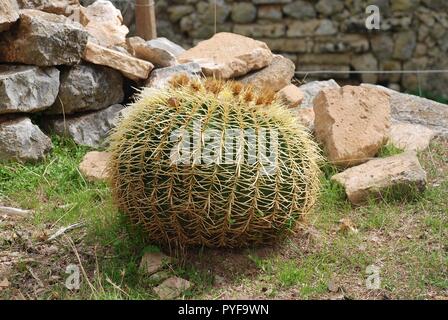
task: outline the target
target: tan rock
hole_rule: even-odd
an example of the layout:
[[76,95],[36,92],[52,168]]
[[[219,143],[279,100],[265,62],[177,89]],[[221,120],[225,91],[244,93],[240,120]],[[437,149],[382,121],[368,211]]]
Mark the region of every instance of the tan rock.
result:
[[166,300],[167,299],[174,299],[180,296],[183,292],[187,290],[192,286],[190,282],[184,279],[177,277],[171,277],[155,288],[154,287],[154,291],[159,295],[160,299]]
[[435,136],[436,132],[422,125],[417,124],[403,123],[393,123],[390,130],[389,137],[389,142],[395,146],[406,151],[421,151],[427,149],[431,141]]
[[314,101],[315,122],[315,133],[318,140],[323,144],[330,162],[343,167],[348,167],[363,163],[375,156],[381,147],[387,142],[390,125],[390,110],[389,95],[381,90],[352,86],[346,86],[339,89],[323,89],[316,97]]
[[380,198],[387,192],[402,192],[402,196],[405,197],[409,195],[409,190],[424,190],[426,183],[426,173],[422,168],[414,152],[410,152],[386,158],[375,159],[363,164],[349,169],[332,177],[333,180],[343,185],[350,201],[354,204],[361,204],[372,197],[376,197]]
[[0,32],[7,30],[11,25],[19,19],[19,8],[17,3],[16,0],[2,0],[2,3],[0,7]]
[[82,174],[87,180],[92,181],[105,181],[108,179],[107,170],[107,164],[111,155],[107,152],[90,151],[86,154],[80,164],[79,169]]
[[298,121],[307,129],[311,132],[314,130],[314,125],[315,117],[314,110],[311,108],[303,108],[297,107],[299,108],[292,109],[293,114],[297,117]]
[[216,34],[210,39],[201,42],[196,46],[180,55],[178,59],[180,63],[192,62],[196,62],[200,64],[205,75],[226,79],[242,76],[253,70],[260,69],[268,65],[272,62],[273,56],[271,51],[265,43],[250,38],[235,34],[222,32]]
[[18,0],[19,7],[22,9],[36,9],[42,11],[59,15],[70,16],[78,14],[81,7],[78,0]]
[[123,23],[123,18],[121,12],[109,1],[97,1],[85,8],[81,8],[80,13],[80,21],[81,23],[95,40],[91,39],[91,41],[95,41],[102,46],[110,47],[125,44],[126,40],[126,36],[129,32],[129,30]]
[[125,54],[93,43],[89,41],[87,44],[83,59],[94,64],[107,66],[120,71],[126,77],[136,81],[139,80],[146,80],[154,67],[151,63]]
[[268,88],[277,92],[290,84],[293,77],[294,77],[295,67],[294,63],[290,60],[280,55],[275,55],[271,63],[266,67],[258,71],[255,71],[239,79],[241,82],[254,85],[256,87],[261,89]]
[[165,38],[158,38],[147,41],[139,37],[131,37],[126,40],[130,52],[132,52],[135,57],[148,61],[160,67],[169,67],[174,66],[178,64],[176,57],[186,51],[182,47]]
[[148,252],[143,255],[140,265],[140,269],[145,273],[149,275],[151,275],[157,272],[162,269],[165,265],[165,264],[170,262],[171,261],[170,257],[160,252]]
[[277,93],[277,97],[289,108],[293,108],[298,107],[303,100],[304,98],[304,93],[296,86],[292,84],[291,84],[289,85],[288,85],[282,89]]

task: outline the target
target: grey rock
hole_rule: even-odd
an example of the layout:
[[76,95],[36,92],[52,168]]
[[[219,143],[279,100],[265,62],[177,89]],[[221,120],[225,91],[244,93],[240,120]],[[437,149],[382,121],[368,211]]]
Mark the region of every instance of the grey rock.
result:
[[43,120],[42,126],[44,127],[46,131],[55,133],[59,135],[72,138],[77,144],[96,148],[107,145],[106,139],[111,129],[112,129],[118,124],[120,113],[124,108],[124,106],[117,104],[100,111],[71,116],[65,118],[60,116]]
[[316,5],[316,10],[320,13],[325,16],[331,16],[342,11],[344,8],[344,4],[342,1],[338,0],[319,0],[319,1]]
[[33,162],[39,161],[43,159],[46,153],[52,149],[52,144],[50,139],[40,130],[38,126],[34,125],[29,118],[23,117],[13,119],[0,120],[0,161],[10,161]]
[[51,67],[45,68],[41,68],[33,66],[15,65],[0,65],[0,114],[19,112],[34,112],[43,110],[49,107],[55,102],[59,89],[59,70]]
[[386,91],[390,96],[391,111],[392,119],[403,122],[423,125],[435,131],[439,136],[448,137],[448,105],[436,102],[431,100],[408,94],[397,92],[388,88],[377,85],[366,84],[362,84],[362,86],[368,86],[377,88]]
[[231,17],[234,22],[239,23],[249,23],[254,21],[257,15],[257,10],[255,6],[251,3],[249,2],[242,2],[240,3],[235,3],[233,4]]
[[283,9],[284,14],[293,18],[300,19],[304,19],[315,18],[316,16],[316,12],[312,4],[311,3],[299,0],[284,6]]
[[191,78],[198,77],[203,73],[201,67],[198,63],[192,62],[190,63],[181,64],[176,66],[157,69],[152,72],[145,86],[160,89],[166,87],[168,83],[173,76],[181,74],[185,74]]
[[302,109],[303,108],[313,108],[313,102],[314,98],[318,95],[321,90],[325,88],[340,88],[340,87],[332,78],[331,80],[323,81],[313,81],[300,86],[299,88],[304,94],[304,98],[301,104]]
[[411,58],[416,47],[416,34],[412,31],[407,31],[396,34],[394,38],[395,44],[393,57],[400,60],[407,60]]
[[73,67],[64,69],[61,73],[61,83],[58,98],[53,106],[45,112],[49,114],[72,114],[76,112],[85,111],[100,110],[117,103],[121,103],[124,99],[123,84],[123,78],[120,72],[107,67],[97,65],[85,64],[81,64]]
[[26,9],[20,11],[20,18],[18,26],[14,31],[10,30],[0,37],[0,61],[6,62],[30,64],[39,66],[72,65],[80,62],[81,58],[86,46],[88,38],[88,33],[84,30],[80,24],[71,21],[63,16],[52,14],[30,9]]

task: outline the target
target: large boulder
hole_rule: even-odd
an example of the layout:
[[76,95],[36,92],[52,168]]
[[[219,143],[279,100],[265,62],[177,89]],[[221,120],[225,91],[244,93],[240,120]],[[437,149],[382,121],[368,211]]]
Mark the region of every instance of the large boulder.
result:
[[424,126],[417,124],[406,123],[402,122],[392,123],[389,135],[389,143],[405,151],[422,151],[426,149],[429,145],[431,141],[435,136],[436,132]]
[[84,30],[80,24],[73,22],[64,16],[47,13],[41,11],[29,9],[20,10],[20,18],[18,27],[5,33],[0,35],[0,61],[6,62],[30,64],[40,66],[71,65],[79,63],[86,46],[88,37],[88,33]]
[[390,112],[389,95],[380,90],[351,86],[346,86],[339,89],[323,89],[314,100],[315,130],[316,137],[323,145],[330,161],[336,165],[344,167],[353,166],[367,161],[378,153],[380,148],[387,142],[390,125]]
[[146,86],[149,87],[159,89],[166,87],[171,79],[175,76],[182,74],[184,74],[190,78],[200,77],[201,73],[201,68],[199,64],[193,62],[191,63],[181,64],[175,66],[157,69],[152,72],[150,77],[146,83]]
[[295,72],[295,65],[291,60],[280,55],[275,55],[271,63],[266,67],[258,71],[255,71],[239,79],[242,83],[251,84],[260,89],[268,88],[277,92],[286,86],[290,84]]
[[34,112],[43,110],[51,106],[56,99],[59,89],[59,70],[52,67],[42,68],[33,66],[15,65],[0,65],[0,114],[8,113],[29,112]]
[[109,1],[99,0],[84,8],[83,6],[80,11],[80,22],[93,38],[91,40],[103,46],[110,47],[125,44],[126,40],[126,36],[129,32],[129,30],[123,23],[123,18],[121,12]]
[[303,108],[313,108],[313,102],[315,97],[319,94],[321,90],[327,88],[331,88],[336,89],[341,87],[336,83],[336,81],[332,79],[331,80],[321,81],[313,81],[299,86],[299,89],[303,92],[304,96],[304,98],[301,104],[302,109]]
[[29,118],[23,117],[18,117],[20,118],[1,120],[0,118],[0,161],[10,161],[35,162],[43,159],[46,153],[52,149],[52,144],[50,139],[40,130],[38,126],[34,125]]
[[212,38],[202,41],[196,46],[186,51],[178,57],[179,63],[196,62],[201,64],[203,72],[207,76],[214,76],[217,78],[227,79],[242,76],[253,70],[257,70],[267,66],[273,61],[273,55],[267,45],[263,42],[239,35],[230,33],[223,32],[215,34]]
[[135,58],[127,54],[101,46],[89,41],[86,47],[83,58],[85,60],[94,64],[107,66],[119,71],[126,77],[135,81],[144,80],[148,79],[150,73],[155,66],[150,62]]
[[0,32],[4,31],[10,28],[12,24],[18,20],[19,18],[19,8],[17,3],[16,0],[2,0],[2,4],[0,7]]
[[47,131],[55,133],[59,135],[72,138],[77,144],[97,148],[106,145],[106,139],[111,129],[115,127],[119,118],[120,112],[124,107],[121,105],[114,105],[100,111],[65,117],[65,118],[61,116],[43,120],[43,126]]
[[58,98],[53,106],[46,112],[50,114],[71,114],[76,112],[100,110],[123,101],[124,97],[123,86],[123,78],[120,72],[107,67],[88,64],[81,64],[69,68],[65,68],[61,73],[61,83]]
[[147,41],[139,37],[132,37],[127,39],[127,45],[131,53],[136,57],[150,62],[154,64],[159,67],[169,67],[174,66],[178,64],[177,57],[185,51],[183,48],[171,41],[165,38],[160,38],[154,39]]
[[387,192],[391,192],[405,196],[417,190],[423,191],[426,185],[426,173],[422,168],[415,153],[410,152],[391,157],[374,159],[361,165],[346,170],[332,177],[332,180],[336,181],[344,186],[348,199],[355,205],[361,204],[372,197],[382,198]]
[[392,118],[397,121],[406,122],[414,124],[419,124],[427,127],[435,131],[439,136],[448,137],[448,105],[413,95],[401,93],[381,86],[368,84],[362,84],[361,87],[374,88],[383,91],[390,95],[390,99]]

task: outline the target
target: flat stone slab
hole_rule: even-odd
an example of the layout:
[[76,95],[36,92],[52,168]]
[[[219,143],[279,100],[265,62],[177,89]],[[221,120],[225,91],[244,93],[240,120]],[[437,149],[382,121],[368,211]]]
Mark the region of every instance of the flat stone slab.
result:
[[106,66],[110,67],[119,71],[126,77],[135,81],[144,80],[148,79],[150,73],[155,66],[150,62],[135,58],[131,56],[118,51],[101,46],[89,41],[86,47],[83,58],[85,60],[94,64]]
[[14,32],[10,31],[6,32],[2,37],[0,41],[0,61],[14,63],[21,63],[40,66],[73,65],[79,63],[86,46],[88,38],[88,34],[79,23],[73,22],[64,16],[52,14],[32,9],[24,9],[20,11],[20,19],[18,25]]
[[422,168],[415,153],[410,152],[395,156],[375,159],[361,165],[348,169],[341,173],[334,175],[331,179],[343,185],[345,189],[348,199],[354,204],[358,205],[363,203],[371,197],[376,197],[381,198],[381,194],[389,190],[397,189],[402,192],[406,197],[406,188],[415,188],[418,190],[424,190],[426,183],[426,173]]
[[44,110],[52,105],[55,101],[58,94],[60,84],[59,79],[60,71],[54,67],[42,68],[33,66],[15,65],[0,65],[0,114],[26,112],[30,113]]
[[143,255],[140,265],[140,270],[146,274],[151,275],[161,270],[165,267],[167,263],[171,262],[171,258],[161,252],[148,252]]
[[52,148],[51,140],[40,130],[38,126],[34,125],[29,118],[24,117],[20,117],[15,119],[4,120],[0,119],[0,161],[36,162],[42,160],[47,152],[49,152]]
[[267,45],[263,42],[239,35],[230,33],[223,32],[215,34],[212,38],[201,42],[196,46],[182,53],[178,58],[180,63],[197,62],[202,66],[202,70],[206,76],[213,76],[217,78],[226,79],[233,78],[245,75],[251,71],[260,69],[269,65],[272,61],[273,55]]

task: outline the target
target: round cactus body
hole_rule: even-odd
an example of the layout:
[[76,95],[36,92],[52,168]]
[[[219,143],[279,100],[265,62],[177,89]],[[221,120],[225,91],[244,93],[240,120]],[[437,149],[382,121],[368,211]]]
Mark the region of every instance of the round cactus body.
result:
[[258,93],[250,87],[234,82],[188,80],[181,77],[173,81],[169,89],[157,91],[148,88],[143,90],[134,104],[129,107],[131,111],[121,122],[111,137],[111,158],[109,169],[113,195],[120,209],[130,216],[134,222],[143,226],[151,240],[157,243],[178,246],[202,245],[212,247],[238,247],[272,242],[293,229],[295,222],[311,208],[315,201],[318,188],[318,149],[307,133],[276,99],[274,94],[268,92]]

